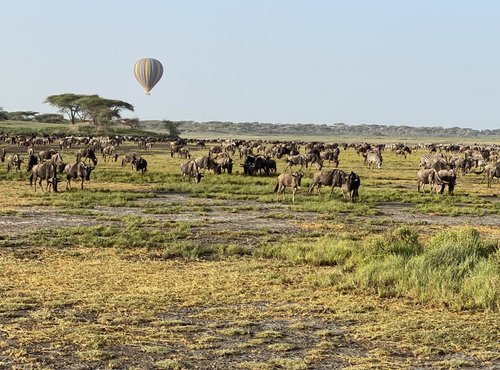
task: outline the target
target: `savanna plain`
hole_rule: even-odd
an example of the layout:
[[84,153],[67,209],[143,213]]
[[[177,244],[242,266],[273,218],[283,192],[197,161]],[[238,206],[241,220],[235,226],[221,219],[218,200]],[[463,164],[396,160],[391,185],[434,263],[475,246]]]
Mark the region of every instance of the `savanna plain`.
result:
[[[284,202],[278,202],[273,191],[277,174],[245,176],[237,153],[233,174],[205,173],[200,183],[181,180],[180,164],[186,159],[171,157],[168,143],[155,144],[147,153],[128,141],[117,148],[119,154],[133,150],[148,161],[148,171],[142,176],[128,165],[100,160],[82,189],[76,184],[67,192],[62,174],[58,193],[37,191],[30,187],[25,166],[17,173],[0,166],[0,368],[37,369],[141,368],[150,369],[218,368],[223,369],[333,369],[340,368],[415,369],[500,368],[500,220],[499,185],[495,179],[490,189],[475,173],[458,176],[455,196],[417,193],[415,177],[423,150],[415,151],[405,159],[385,150],[382,169],[368,169],[353,149],[341,150],[339,168],[349,173],[352,169],[361,176],[360,199],[354,204],[343,198],[340,189],[322,189],[322,195],[306,193],[315,169],[308,168],[292,205],[289,188]],[[208,154],[208,149],[190,145],[192,158]],[[65,162],[74,162],[76,149],[61,150]],[[284,172],[286,162],[277,158],[278,174]],[[3,145],[11,153],[25,149]]]

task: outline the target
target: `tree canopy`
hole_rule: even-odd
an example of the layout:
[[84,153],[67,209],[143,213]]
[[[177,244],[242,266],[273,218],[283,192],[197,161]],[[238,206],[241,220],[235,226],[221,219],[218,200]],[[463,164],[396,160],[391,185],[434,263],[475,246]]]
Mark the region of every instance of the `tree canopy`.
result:
[[133,105],[124,101],[113,99],[102,98],[97,95],[87,95],[66,93],[64,94],[47,96],[46,102],[57,108],[62,114],[67,114],[73,125],[78,117],[82,121],[92,121],[96,126],[100,124],[112,122],[112,120],[121,118],[121,111],[125,109],[127,110],[134,111]]
[[178,122],[167,120],[163,120],[162,123],[164,128],[168,130],[169,132],[169,136],[174,137],[179,137],[181,132],[179,128],[182,124],[182,122]]

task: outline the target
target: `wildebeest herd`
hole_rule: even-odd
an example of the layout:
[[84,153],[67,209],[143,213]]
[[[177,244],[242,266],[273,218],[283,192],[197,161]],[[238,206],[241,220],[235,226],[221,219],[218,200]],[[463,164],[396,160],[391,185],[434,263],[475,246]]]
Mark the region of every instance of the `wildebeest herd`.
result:
[[[336,186],[352,202],[359,200],[360,176],[352,170],[342,170],[338,168],[341,162],[341,147],[344,151],[352,149],[359,155],[361,163],[371,170],[376,171],[383,169],[383,152],[391,151],[403,162],[417,150],[425,150],[426,154],[420,156],[419,166],[416,170],[417,192],[425,192],[425,185],[429,186],[429,192],[443,194],[446,187],[452,196],[458,177],[471,173],[484,175],[480,183],[486,182],[490,188],[494,178],[500,179],[500,147],[496,145],[427,144],[423,145],[354,143],[346,144],[298,141],[228,140],[189,140],[184,139],[170,140],[166,137],[142,138],[120,136],[98,137],[59,137],[55,135],[41,138],[30,135],[12,136],[5,134],[0,136],[0,160],[7,163],[7,171],[21,171],[22,164],[26,163],[30,183],[36,192],[37,183],[43,191],[42,180],[46,182],[45,190],[57,191],[58,175],[66,175],[66,189],[71,191],[71,180],[79,181],[82,190],[85,181],[89,181],[91,173],[98,166],[98,154],[105,163],[110,160],[116,163],[121,156],[121,166],[130,165],[143,176],[148,166],[147,160],[130,149],[130,144],[137,144],[137,150],[149,151],[156,145],[164,144],[166,155],[170,150],[170,157],[184,160],[179,164],[181,180],[190,179],[199,184],[205,173],[232,175],[236,159],[240,161],[243,175],[252,176],[277,176],[274,190],[277,199],[284,199],[286,188],[290,189],[293,202],[304,178],[312,177],[307,193],[319,192],[322,186],[330,187],[330,196]],[[64,162],[62,154],[62,150],[74,150],[75,161]],[[191,159],[192,150],[207,150],[206,155]],[[281,174],[276,174],[280,160],[285,167]],[[333,169],[323,170],[325,165],[332,165]],[[312,168],[318,172],[306,174]],[[127,144],[127,150],[121,150]]]

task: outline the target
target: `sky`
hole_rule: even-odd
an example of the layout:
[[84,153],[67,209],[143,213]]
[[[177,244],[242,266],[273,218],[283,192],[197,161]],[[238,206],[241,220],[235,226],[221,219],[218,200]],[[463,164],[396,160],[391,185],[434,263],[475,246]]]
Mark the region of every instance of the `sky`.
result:
[[[125,117],[137,117],[143,120],[156,119],[210,121],[331,124],[335,123],[457,127],[484,129],[500,129],[500,1],[424,0],[185,0],[181,1],[159,0],[18,0],[14,1],[0,0],[0,106],[8,111],[29,110],[41,112],[56,112],[54,108],[44,102],[47,96],[62,93],[94,94],[131,103],[135,108],[135,112],[123,112]],[[147,97],[132,73],[136,60],[145,57],[157,58],[164,65],[164,76]]]

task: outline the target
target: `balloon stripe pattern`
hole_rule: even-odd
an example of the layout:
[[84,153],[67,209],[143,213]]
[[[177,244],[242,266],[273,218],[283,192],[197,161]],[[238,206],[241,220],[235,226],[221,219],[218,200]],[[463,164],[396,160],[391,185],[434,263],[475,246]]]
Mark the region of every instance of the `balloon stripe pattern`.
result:
[[134,69],[134,73],[137,80],[145,90],[147,95],[149,95],[152,88],[158,83],[161,78],[163,74],[163,66],[158,60],[150,58],[144,58],[139,60],[135,64]]

